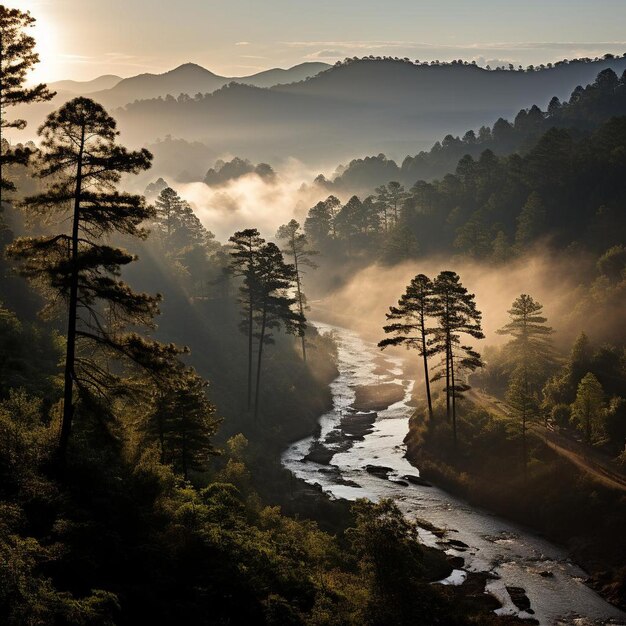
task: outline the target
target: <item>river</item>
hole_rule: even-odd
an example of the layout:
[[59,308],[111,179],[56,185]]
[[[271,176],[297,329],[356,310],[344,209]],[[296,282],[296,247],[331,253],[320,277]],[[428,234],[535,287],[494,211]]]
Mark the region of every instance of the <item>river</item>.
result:
[[[320,332],[333,332],[338,346],[338,376],[331,385],[333,409],[320,417],[320,434],[295,442],[283,453],[283,463],[293,474],[311,484],[318,483],[331,497],[348,499],[367,498],[374,501],[387,497],[394,499],[406,515],[419,518],[448,531],[447,536],[468,546],[446,547],[447,554],[460,556],[465,560],[463,569],[455,570],[445,584],[462,584],[466,571],[488,571],[498,576],[487,583],[487,589],[504,605],[497,612],[536,618],[543,625],[578,625],[605,624],[626,625],[626,615],[606,601],[584,584],[585,573],[569,559],[565,550],[535,535],[530,531],[474,506],[434,486],[409,485],[403,486],[364,471],[368,463],[392,468],[389,478],[399,478],[406,474],[420,474],[405,457],[404,439],[412,409],[407,403],[411,395],[412,382],[403,378],[402,360],[388,355],[388,374],[382,377],[374,373],[374,360],[380,355],[377,348],[352,331],[327,324],[315,323]],[[329,467],[304,460],[313,443],[328,441],[323,445],[332,449],[337,439],[332,435],[355,398],[354,386],[377,384],[381,382],[397,382],[405,386],[406,394],[403,400],[378,413],[373,432],[333,456]],[[532,615],[519,611],[510,598],[507,587],[523,587],[531,603]],[[437,536],[420,528],[420,537],[425,544],[440,548]]]

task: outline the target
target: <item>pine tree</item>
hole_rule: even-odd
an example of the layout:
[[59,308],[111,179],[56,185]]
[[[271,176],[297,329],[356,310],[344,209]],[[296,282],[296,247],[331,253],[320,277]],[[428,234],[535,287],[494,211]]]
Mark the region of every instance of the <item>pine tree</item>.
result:
[[[294,275],[296,283],[296,291],[298,310],[301,318],[305,320],[305,310],[307,310],[306,297],[302,289],[302,277],[304,273],[303,267],[308,267],[314,269],[318,266],[310,258],[320,253],[310,248],[306,234],[301,232],[299,223],[293,218],[289,223],[280,227],[277,232],[277,238],[285,241],[287,246],[287,255],[293,259],[294,271]],[[303,361],[306,361],[306,346],[305,335],[303,331],[301,338]]]
[[243,306],[242,310],[243,318],[240,325],[240,330],[246,334],[248,339],[247,410],[251,410],[252,386],[252,360],[253,350],[254,316],[256,308],[256,274],[259,263],[259,257],[260,251],[265,242],[257,229],[247,229],[242,231],[237,231],[228,239],[231,245],[229,269],[233,275],[242,278],[242,285],[240,289],[240,302]]
[[354,194],[337,214],[333,222],[336,236],[347,242],[348,254],[352,252],[354,238],[358,235],[361,230],[359,224],[362,212],[362,203],[358,197]]
[[529,422],[538,418],[540,411],[539,391],[548,374],[548,370],[554,362],[554,353],[550,339],[553,329],[546,325],[547,319],[543,314],[543,306],[527,294],[521,294],[513,303],[509,312],[509,322],[502,328],[498,330],[498,334],[511,336],[513,338],[503,347],[510,375],[506,398],[514,413],[520,421],[522,437],[524,475],[526,478],[527,458],[527,427]]
[[381,254],[383,260],[389,264],[396,264],[415,257],[419,250],[419,245],[417,239],[411,229],[405,224],[401,222],[394,225],[390,230],[385,241]]
[[537,192],[530,193],[530,195],[517,218],[517,227],[515,235],[515,243],[518,251],[522,251],[534,242],[545,231],[546,215],[546,209],[542,199]]
[[384,231],[388,232],[393,225],[397,225],[399,220],[399,211],[404,201],[408,198],[409,194],[406,193],[404,188],[399,182],[391,181],[387,185],[383,185],[375,189],[377,203],[382,213]]
[[407,197],[404,187],[398,182],[392,181],[387,184],[387,198],[389,202],[390,208],[393,213],[394,219],[394,225],[398,225],[399,215],[399,210],[402,204]]
[[572,420],[578,429],[583,433],[588,444],[600,439],[604,433],[603,410],[604,412],[604,393],[601,385],[597,378],[591,373],[587,373],[582,379],[578,385],[576,398],[572,406]]
[[505,397],[508,404],[519,421],[522,441],[522,457],[525,480],[527,476],[528,451],[527,450],[527,436],[528,424],[539,416],[540,412],[540,407],[537,395],[533,392],[529,383],[528,369],[523,366],[519,366],[514,369],[509,379],[509,382]]
[[309,211],[304,224],[304,230],[308,238],[317,244],[324,243],[330,238],[331,232],[332,217],[328,208],[324,202],[320,201],[313,207]]
[[546,375],[547,371],[554,362],[554,352],[550,337],[554,332],[552,328],[546,325],[547,319],[543,314],[543,306],[527,294],[521,294],[513,303],[511,308],[508,312],[509,322],[502,328],[497,331],[499,335],[507,335],[513,337],[504,348],[507,360],[512,368],[521,367],[525,368],[534,379],[529,381],[535,388]]
[[330,218],[331,234],[333,238],[337,238],[336,222],[336,218],[341,208],[341,202],[335,195],[330,195],[324,202],[324,206]]
[[212,438],[216,431],[219,423],[215,416],[215,408],[208,399],[206,393],[207,383],[192,370],[188,368],[180,371],[159,388],[154,408],[149,417],[148,434],[158,439],[161,456],[161,462],[170,464],[187,479],[190,470],[204,470],[210,455],[215,454]]
[[[22,119],[10,121],[5,118],[5,108],[13,106],[46,101],[54,97],[55,93],[50,91],[44,83],[29,87],[24,86],[28,72],[39,62],[39,55],[34,51],[35,39],[26,33],[26,29],[32,26],[36,20],[29,13],[0,5],[0,141],[5,128],[23,129],[26,125],[26,121]],[[33,151],[27,148],[12,149],[2,140],[3,147],[0,151],[0,202],[3,191],[16,191],[15,185],[5,177],[5,167],[17,164],[26,165]]]
[[255,336],[258,340],[257,367],[255,394],[254,419],[258,420],[259,398],[263,350],[265,345],[274,343],[273,332],[283,326],[287,333],[302,336],[306,329],[304,316],[294,312],[292,307],[297,301],[289,295],[295,281],[295,270],[293,265],[285,264],[281,251],[273,242],[263,244],[259,250],[258,261],[253,279],[253,288],[255,308],[254,316],[256,327]]
[[433,287],[432,282],[426,275],[420,274],[412,279],[405,292],[400,299],[397,307],[390,307],[390,311],[386,316],[392,323],[383,327],[384,332],[389,334],[393,333],[395,336],[387,338],[379,342],[378,346],[382,349],[388,346],[404,345],[408,348],[416,348],[423,361],[424,374],[429,416],[432,421],[433,415],[428,361],[431,351],[428,345],[428,336],[433,332],[427,325],[427,319],[434,312],[433,303]]
[[434,330],[430,346],[433,352],[443,355],[442,370],[432,378],[433,381],[445,378],[446,410],[448,419],[452,418],[453,434],[455,445],[457,441],[456,402],[470,387],[462,378],[483,365],[479,353],[473,350],[471,346],[462,345],[460,339],[463,334],[476,339],[484,338],[481,326],[482,315],[476,307],[474,295],[469,293],[461,283],[458,275],[451,271],[442,271],[433,282],[434,308],[433,316],[437,319],[438,325]]
[[174,189],[167,187],[159,193],[155,202],[157,227],[162,237],[168,242],[179,222],[183,201]]
[[371,195],[366,197],[362,204],[363,217],[362,222],[363,231],[366,236],[378,234],[380,231],[380,212],[381,210],[379,204],[374,196]]
[[183,250],[187,248],[195,246],[206,247],[214,243],[215,235],[207,229],[206,229],[188,202],[183,201],[180,207],[180,211],[175,231],[173,235],[173,245],[179,250]]
[[150,167],[151,155],[147,150],[131,152],[116,144],[116,123],[99,104],[87,98],[75,98],[50,115],[40,129],[42,152],[39,176],[50,181],[44,193],[25,199],[24,206],[30,212],[61,224],[69,224],[69,232],[16,240],[9,249],[10,255],[21,262],[22,273],[42,286],[48,294],[48,313],[59,303],[64,303],[67,319],[63,414],[59,447],[60,462],[64,463],[76,406],[75,390],[82,402],[100,401],[107,406],[110,394],[120,392],[121,378],[107,366],[108,358],[119,358],[128,365],[140,365],[155,374],[169,371],[173,359],[180,351],[174,346],[165,346],[124,329],[128,327],[153,326],[152,318],[158,313],[158,297],[133,292],[119,277],[121,267],[135,260],[132,254],[103,242],[113,232],[144,239],[147,233],[140,225],[154,215],[141,196],[115,191],[122,174],[135,174]]

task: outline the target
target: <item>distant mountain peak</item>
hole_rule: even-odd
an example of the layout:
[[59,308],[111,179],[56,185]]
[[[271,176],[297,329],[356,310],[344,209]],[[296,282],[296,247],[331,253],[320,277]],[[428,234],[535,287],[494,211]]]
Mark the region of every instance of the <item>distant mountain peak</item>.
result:
[[208,74],[212,76],[216,76],[217,75],[200,65],[192,62],[188,62],[183,64],[182,64],[173,69],[165,73],[167,74],[184,73],[189,74],[193,73],[198,74]]

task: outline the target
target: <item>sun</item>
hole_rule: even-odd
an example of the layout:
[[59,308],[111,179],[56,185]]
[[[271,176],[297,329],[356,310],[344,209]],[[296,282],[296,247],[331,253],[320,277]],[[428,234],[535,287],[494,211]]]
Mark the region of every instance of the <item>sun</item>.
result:
[[26,32],[36,40],[35,50],[39,55],[39,61],[26,77],[29,84],[44,82],[57,79],[60,62],[60,56],[58,48],[58,41],[57,30],[47,14],[45,8],[45,4],[39,0],[15,0],[6,2],[7,6],[30,12],[35,21],[34,25],[28,28]]
[[35,50],[39,55],[39,64],[38,62],[29,76],[29,82],[45,82],[55,78],[56,71],[58,67],[59,56],[57,44],[57,35],[55,27],[47,21],[43,15],[37,19],[34,25],[30,30],[30,34],[35,38],[36,44]]

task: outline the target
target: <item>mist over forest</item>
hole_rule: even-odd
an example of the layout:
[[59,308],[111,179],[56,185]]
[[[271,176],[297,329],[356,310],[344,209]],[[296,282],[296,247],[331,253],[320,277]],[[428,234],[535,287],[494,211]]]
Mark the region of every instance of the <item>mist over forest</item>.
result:
[[[422,43],[419,59],[394,55],[407,42],[318,42],[286,38],[261,46],[253,37],[276,25],[263,20],[243,28],[232,44],[242,64],[224,65],[225,44],[175,35],[156,48],[151,31],[140,35],[145,56],[112,50],[130,23],[117,14],[105,18],[112,38],[106,53],[96,52],[106,29],[89,22],[90,37],[63,39],[75,51],[46,57],[54,27],[79,37],[78,22],[52,8],[0,4],[0,623],[10,626],[159,624],[370,625],[626,624],[626,51],[555,58],[563,44],[519,43],[519,50],[555,50],[539,63],[439,59]],[[270,51],[322,48],[274,68]],[[208,63],[178,62],[191,46],[215,56],[216,73]],[[239,6],[216,10],[214,27],[228,30]],[[43,79],[52,60],[68,68],[63,80]],[[106,71],[88,80],[69,69],[91,64]],[[200,2],[185,0],[180,14],[205,15]],[[570,14],[561,24],[565,38],[577,19]],[[332,7],[337,23],[350,28],[344,12]],[[351,8],[370,21],[372,5]],[[337,59],[350,45],[361,54]],[[398,0],[400,15],[412,9]],[[571,50],[591,49],[580,40]]]

